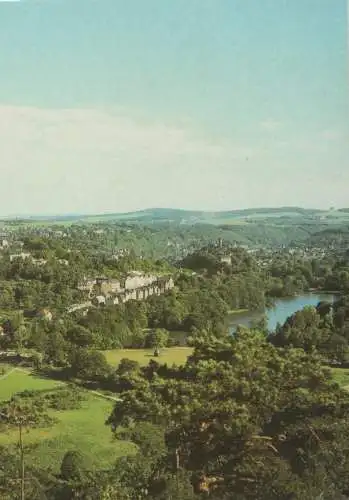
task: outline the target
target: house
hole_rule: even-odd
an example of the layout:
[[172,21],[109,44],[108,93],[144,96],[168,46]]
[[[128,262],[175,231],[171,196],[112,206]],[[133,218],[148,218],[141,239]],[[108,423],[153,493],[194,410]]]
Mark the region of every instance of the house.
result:
[[230,256],[226,256],[224,257],[223,257],[220,259],[221,263],[225,263],[229,265],[231,265],[231,258]]
[[53,317],[53,315],[51,311],[47,309],[43,309],[38,312],[38,316],[43,319],[47,321],[52,321]]
[[100,283],[96,283],[99,284],[99,289],[101,293],[101,294],[105,295],[110,294],[115,294],[120,292],[124,289],[123,288],[120,281],[116,279],[111,279],[109,280],[105,280]]
[[94,298],[92,302],[96,304],[98,306],[105,306],[106,304],[106,297],[99,295]]
[[79,304],[74,304],[70,306],[67,310],[68,313],[71,313],[76,311],[79,310],[87,309],[91,307],[92,306],[92,302],[91,301],[87,301],[87,302]]
[[10,262],[14,262],[12,261],[19,259],[25,260],[31,258],[31,254],[29,253],[23,253],[23,252],[19,254],[14,254],[10,255]]
[[87,291],[91,293],[95,284],[97,283],[97,280],[92,278],[86,278],[77,286],[78,290],[83,291]]
[[135,289],[133,290],[129,292],[128,291],[128,296],[129,300],[137,300],[137,289]]
[[166,291],[170,290],[174,288],[174,281],[172,277],[168,278],[165,278],[164,285],[164,291]]
[[132,271],[126,278],[123,284],[121,280],[115,279],[110,279],[101,277],[94,280],[89,280],[85,279],[84,283],[80,284],[79,289],[90,291],[90,299],[94,291],[96,296],[93,300],[94,304],[98,306],[113,305],[118,305],[126,302],[130,300],[145,300],[152,295],[159,295],[166,292],[174,287],[174,282],[172,277],[166,276],[146,275],[142,272]]
[[139,272],[133,271],[133,272],[129,274],[125,281],[125,289],[127,290],[131,290],[150,285],[151,284],[157,280],[157,277],[153,275],[145,275]]
[[42,266],[46,264],[47,262],[47,260],[40,258],[42,259],[33,259],[33,263],[38,266]]

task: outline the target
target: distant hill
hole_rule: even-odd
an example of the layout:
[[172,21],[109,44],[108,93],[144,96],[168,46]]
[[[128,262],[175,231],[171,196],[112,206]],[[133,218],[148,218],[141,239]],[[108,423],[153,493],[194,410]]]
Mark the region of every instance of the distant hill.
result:
[[91,215],[73,214],[50,216],[7,217],[2,219],[3,222],[32,223],[48,222],[67,223],[74,223],[119,222],[124,222],[150,224],[162,222],[172,222],[182,224],[202,224],[225,225],[254,222],[260,223],[264,220],[272,221],[294,220],[295,224],[302,219],[305,221],[309,221],[317,219],[341,219],[349,217],[349,209],[343,209],[336,211],[326,211],[318,209],[307,209],[299,207],[286,207],[266,207],[224,211],[203,211],[167,208],[151,208],[134,212],[120,213],[111,213]]
[[338,245],[340,243],[347,246],[349,245],[349,226],[346,221],[346,224],[334,224],[327,228],[320,231],[313,232],[309,238],[308,243],[321,246],[332,244]]

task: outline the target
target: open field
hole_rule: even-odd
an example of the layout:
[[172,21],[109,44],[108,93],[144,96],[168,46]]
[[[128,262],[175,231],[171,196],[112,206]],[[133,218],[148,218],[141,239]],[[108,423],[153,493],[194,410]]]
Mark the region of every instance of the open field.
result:
[[159,357],[154,357],[154,349],[119,349],[103,351],[109,364],[117,366],[123,358],[126,358],[136,361],[141,365],[147,365],[152,358],[160,363],[166,363],[169,365],[175,364],[179,365],[185,363],[187,358],[194,351],[188,347],[172,347],[174,348],[162,349]]
[[331,368],[331,371],[334,379],[339,385],[344,386],[349,386],[349,368]]
[[[115,439],[109,426],[105,425],[106,418],[110,415],[114,402],[89,395],[88,399],[82,403],[82,407],[78,409],[65,411],[51,411],[50,415],[59,420],[52,427],[29,430],[24,437],[25,445],[33,446],[27,454],[27,461],[40,468],[49,469],[53,472],[58,472],[64,454],[69,450],[80,450],[85,456],[92,469],[103,469],[113,464],[118,457],[134,453],[136,448],[132,443]],[[15,430],[8,433],[0,433],[0,446],[7,446],[16,445],[19,433]]]
[[221,226],[219,225],[231,226],[238,225],[242,226],[247,224],[248,223],[244,220],[232,217],[232,218],[226,217],[228,218],[221,217],[211,218],[207,217],[209,218],[203,220],[203,222],[207,224]]
[[[110,415],[114,402],[96,395],[91,392],[83,402],[81,408],[72,410],[62,411],[49,410],[49,414],[58,421],[52,427],[29,430],[24,436],[25,445],[31,447],[27,452],[27,463],[33,462],[36,466],[58,472],[61,461],[66,451],[79,449],[85,456],[91,467],[100,469],[113,464],[118,457],[134,453],[136,447],[131,443],[115,439],[109,426],[105,425],[106,418]],[[63,383],[34,376],[27,372],[17,369],[7,372],[8,376],[0,381],[0,400],[8,399],[12,394],[25,390],[41,390],[54,389]],[[8,432],[0,432],[0,446],[16,446],[19,434],[15,429]]]
[[7,372],[0,379],[0,401],[10,399],[13,394],[26,390],[43,390],[52,389],[62,384],[62,382],[40,378],[30,374],[30,372],[21,368],[10,368],[6,367]]

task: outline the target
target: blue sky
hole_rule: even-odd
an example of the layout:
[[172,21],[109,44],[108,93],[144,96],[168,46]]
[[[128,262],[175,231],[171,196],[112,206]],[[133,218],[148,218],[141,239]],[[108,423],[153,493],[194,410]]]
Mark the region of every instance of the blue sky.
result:
[[323,207],[348,206],[347,187],[349,179],[349,119],[347,17],[345,0],[180,0],[173,2],[160,0],[38,1],[24,0],[17,3],[1,3],[0,9],[0,182],[8,188],[0,199],[0,214],[123,211],[155,206],[165,206],[213,210],[261,206],[294,205]]

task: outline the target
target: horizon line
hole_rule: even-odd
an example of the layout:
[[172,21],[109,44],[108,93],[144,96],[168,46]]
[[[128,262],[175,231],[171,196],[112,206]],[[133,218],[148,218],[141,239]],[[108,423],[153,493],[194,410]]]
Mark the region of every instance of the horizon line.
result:
[[115,215],[125,215],[134,214],[151,211],[165,211],[188,212],[197,213],[218,214],[230,212],[238,212],[253,211],[286,209],[312,211],[328,212],[333,211],[340,211],[346,209],[346,207],[333,208],[331,207],[327,209],[326,208],[304,207],[297,205],[278,205],[276,206],[264,206],[228,209],[220,210],[196,209],[165,207],[149,207],[128,211],[116,211],[94,212],[77,213],[71,212],[51,213],[46,213],[12,214],[0,215],[0,220],[28,219],[43,218],[83,217],[89,217],[94,216],[99,217]]

